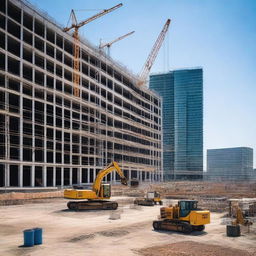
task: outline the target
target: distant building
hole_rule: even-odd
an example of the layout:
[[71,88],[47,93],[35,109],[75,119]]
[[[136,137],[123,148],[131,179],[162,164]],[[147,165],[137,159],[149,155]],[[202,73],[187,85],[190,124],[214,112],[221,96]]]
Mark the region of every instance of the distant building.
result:
[[250,179],[252,180],[256,180],[256,169],[253,169],[251,173],[251,175]]
[[207,150],[207,178],[217,180],[249,180],[253,171],[253,149],[248,147],[237,147],[235,148],[211,149]]
[[173,70],[166,73],[155,74],[150,76],[150,89],[154,90],[161,95],[163,104],[162,108],[163,145],[163,167],[165,179],[195,179],[202,178],[203,172],[203,72],[202,68],[194,68],[190,69]]

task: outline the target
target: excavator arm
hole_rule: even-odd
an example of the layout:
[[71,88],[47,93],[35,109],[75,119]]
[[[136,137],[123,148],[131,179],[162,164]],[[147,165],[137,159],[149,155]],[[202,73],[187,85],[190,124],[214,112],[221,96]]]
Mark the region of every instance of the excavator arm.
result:
[[248,219],[246,219],[243,215],[243,213],[241,209],[238,205],[235,206],[236,212],[236,219],[231,223],[234,225],[238,225],[238,224],[246,226],[248,226],[252,225],[252,222]]
[[125,178],[124,174],[117,163],[117,162],[114,161],[104,169],[102,170],[98,173],[93,185],[93,191],[97,194],[95,195],[99,195],[101,184],[104,177],[113,171],[115,171],[119,174],[121,179],[121,183],[124,185],[128,185],[128,183],[126,177]]

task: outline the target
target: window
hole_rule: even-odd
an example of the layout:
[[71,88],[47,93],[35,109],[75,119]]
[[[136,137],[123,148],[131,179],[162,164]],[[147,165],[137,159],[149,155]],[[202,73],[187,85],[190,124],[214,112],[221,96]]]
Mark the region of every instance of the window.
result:
[[53,43],[54,45],[55,41],[55,36],[54,31],[50,30],[52,29],[47,28],[47,40]]
[[40,39],[37,37],[35,37],[35,48],[36,48],[41,51],[44,52],[44,41]]
[[30,45],[32,46],[32,34],[29,32],[25,30],[23,30],[23,38],[24,42],[25,42]]
[[20,74],[20,62],[10,57],[8,59],[8,71],[11,73],[19,76]]
[[32,67],[31,67],[27,65],[23,64],[23,78],[28,79],[26,80],[32,81]]
[[33,29],[33,17],[28,14],[24,12],[23,17],[23,25],[27,28],[32,31]]
[[35,57],[35,65],[36,65],[42,68],[43,70],[44,68],[44,58],[39,55],[36,54]]
[[20,44],[19,42],[15,40],[10,37],[8,37],[8,51],[15,55],[19,57],[20,55]]
[[46,51],[47,55],[48,55],[54,58],[54,47],[50,46],[52,45],[47,44],[46,49]]
[[[8,1],[8,15],[15,20],[20,23],[21,19],[21,12],[20,8],[17,7]],[[1,4],[2,6],[2,1]]]
[[32,63],[32,51],[24,47],[23,48],[23,59],[31,63]]
[[35,33],[40,36],[43,37],[44,37],[44,33],[45,35],[44,30],[44,24],[42,24],[39,20],[35,19]]

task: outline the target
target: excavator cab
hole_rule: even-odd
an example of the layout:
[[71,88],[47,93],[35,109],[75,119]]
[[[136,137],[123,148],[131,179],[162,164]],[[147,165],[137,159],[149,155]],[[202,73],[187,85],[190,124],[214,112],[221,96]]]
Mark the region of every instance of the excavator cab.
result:
[[111,196],[111,185],[109,184],[101,184],[100,195],[102,198],[110,198]]
[[197,210],[197,205],[198,201],[192,200],[182,200],[178,202],[178,206],[180,210],[180,217],[186,217],[191,211],[196,210]]

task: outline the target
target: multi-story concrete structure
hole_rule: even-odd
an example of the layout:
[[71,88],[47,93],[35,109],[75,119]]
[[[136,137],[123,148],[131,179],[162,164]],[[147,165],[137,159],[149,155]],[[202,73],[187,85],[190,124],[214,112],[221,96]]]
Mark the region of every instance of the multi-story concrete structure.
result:
[[249,180],[253,171],[253,149],[248,147],[238,147],[236,148],[211,149],[207,150],[207,176],[206,174],[207,179],[218,180]]
[[[161,107],[160,96],[146,88],[140,88],[136,85],[138,78],[130,72],[82,39],[79,47],[80,59],[80,97],[73,97],[73,41],[72,34],[63,32],[63,28],[41,11],[37,10],[26,1],[16,0],[0,0],[0,186],[62,186],[93,182],[98,171],[114,160],[118,162],[128,178],[138,178],[142,180],[161,180],[162,175],[161,158],[162,150],[161,139]],[[115,182],[117,174],[113,173],[106,178]]]
[[164,175],[166,179],[195,179],[202,178],[203,170],[203,72],[202,68],[194,68],[188,69],[174,70],[167,73],[154,74],[150,76],[150,89],[154,89],[156,91],[162,96],[163,108],[163,165]]

